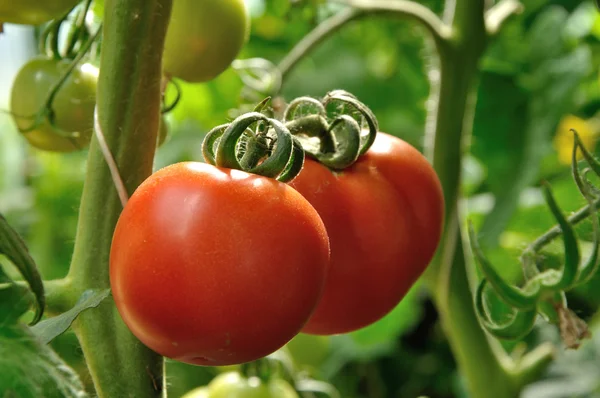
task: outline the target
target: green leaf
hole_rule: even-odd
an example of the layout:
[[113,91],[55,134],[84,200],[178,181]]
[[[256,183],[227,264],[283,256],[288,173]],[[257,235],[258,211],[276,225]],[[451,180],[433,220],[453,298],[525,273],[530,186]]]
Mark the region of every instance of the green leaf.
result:
[[42,343],[47,344],[59,335],[65,332],[80,313],[90,308],[96,308],[110,293],[110,289],[106,289],[100,291],[92,290],[88,290],[83,293],[75,306],[71,309],[57,316],[40,322],[36,325],[32,327],[32,331],[35,333]]
[[547,8],[537,17],[528,33],[529,51],[530,49],[529,58],[531,63],[543,62],[544,60],[558,56],[562,53],[564,48],[563,35],[563,29],[567,22],[569,15],[565,9],[560,6],[555,5]]
[[350,334],[354,341],[358,344],[364,346],[370,346],[385,343],[394,340],[400,335],[415,325],[419,320],[421,316],[421,309],[418,296],[419,285],[417,283],[393,310],[379,321],[364,328]]
[[492,193],[500,193],[506,191],[518,169],[518,164],[524,153],[523,146],[526,136],[523,132],[526,124],[526,112],[527,102],[529,98],[524,90],[519,87],[515,77],[513,76],[487,72],[482,75],[481,84],[478,95],[473,131],[474,137],[473,154],[478,158],[484,160],[488,173],[486,183]]
[[[592,60],[590,49],[586,46],[580,46],[576,50],[556,58],[550,59],[540,64],[533,73],[521,76],[520,82],[530,90],[530,97],[526,109],[527,122],[524,129],[518,129],[519,156],[515,159],[508,151],[498,152],[498,156],[506,156],[504,168],[512,171],[510,180],[501,179],[503,188],[496,192],[496,204],[487,217],[481,230],[484,246],[494,245],[516,209],[521,193],[536,180],[542,159],[549,151],[551,138],[562,116],[574,106],[576,91],[591,69]],[[488,181],[495,181],[498,177],[489,170]],[[507,169],[506,164],[512,165]]]
[[30,307],[33,303],[34,299],[30,291],[26,287],[15,284],[4,272],[1,266],[0,269],[0,325],[8,325],[15,324],[18,320]]
[[88,397],[78,376],[58,355],[47,346],[38,341],[28,328],[23,325],[13,325],[11,326],[0,326],[0,391],[3,397],[34,398],[83,398]]
[[10,226],[4,217],[0,213],[0,254],[4,254],[18,269],[28,283],[36,298],[37,304],[36,312],[32,324],[34,324],[40,320],[43,314],[45,303],[44,286],[36,265],[29,253],[24,241],[20,237]]

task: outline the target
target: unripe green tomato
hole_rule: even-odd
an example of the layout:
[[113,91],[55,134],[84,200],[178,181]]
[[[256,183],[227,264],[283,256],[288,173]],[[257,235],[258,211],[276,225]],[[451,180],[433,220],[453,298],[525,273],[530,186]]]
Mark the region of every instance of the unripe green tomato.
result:
[[19,24],[38,25],[45,22],[62,17],[81,0],[0,0],[0,22]]
[[230,372],[221,374],[211,381],[208,387],[209,392],[208,397],[211,398],[300,398],[295,391],[285,380],[279,379],[271,379],[268,383],[264,383],[257,377],[251,377],[247,379],[237,372]]
[[209,391],[207,386],[202,386],[204,387],[199,387],[188,392],[181,397],[182,398],[210,398]]
[[[71,62],[64,60],[56,60],[44,57],[39,57],[31,60],[24,65],[18,73],[13,83],[11,91],[11,113],[18,128],[32,146],[44,150],[58,152],[69,152],[83,149],[89,144],[93,130],[93,119],[98,73],[98,69],[90,64],[84,64],[74,69],[55,96],[51,107],[54,113],[54,128],[46,118],[32,130],[28,131],[35,123],[36,116],[43,106],[52,88],[59,80]],[[76,138],[66,137],[60,132],[74,133]]]
[[250,21],[244,0],[174,0],[170,22],[167,32],[163,57],[163,69],[167,75],[185,80],[189,82],[203,82],[211,80],[226,70],[239,53],[248,38]]

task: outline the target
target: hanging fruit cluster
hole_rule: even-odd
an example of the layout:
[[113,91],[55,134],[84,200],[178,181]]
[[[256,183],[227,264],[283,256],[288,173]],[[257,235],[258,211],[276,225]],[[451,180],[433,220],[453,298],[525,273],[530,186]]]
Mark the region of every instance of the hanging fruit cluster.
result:
[[213,366],[248,362],[274,352],[300,332],[325,335],[350,332],[371,324],[393,310],[429,264],[440,238],[444,212],[442,191],[437,176],[425,158],[417,150],[398,138],[378,132],[378,122],[370,110],[352,94],[336,89],[320,100],[303,96],[289,103],[281,120],[274,118],[266,99],[256,109],[210,131],[202,144],[206,163],[192,162],[178,163],[159,170],[139,186],[126,205],[115,230],[110,261],[111,284],[115,302],[126,324],[141,341],[161,354],[184,362]]

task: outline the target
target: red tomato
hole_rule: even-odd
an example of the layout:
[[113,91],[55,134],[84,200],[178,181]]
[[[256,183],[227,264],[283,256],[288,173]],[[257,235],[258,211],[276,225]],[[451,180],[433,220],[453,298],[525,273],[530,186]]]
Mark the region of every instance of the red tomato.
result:
[[426,159],[414,148],[402,140],[380,132],[372,148],[349,168],[341,172],[334,172],[312,160],[307,160],[303,170],[290,184],[302,194],[316,209],[325,223],[331,244],[331,265],[323,297],[311,319],[303,329],[305,333],[326,335],[349,332],[366,326],[380,319],[395,307],[426,268],[434,253],[439,241],[443,224],[444,204],[442,189],[436,174]]
[[190,364],[216,366],[248,362],[270,354],[282,346],[299,332],[314,310],[321,296],[329,265],[329,244],[325,228],[315,209],[297,192],[287,185],[272,179],[236,170],[224,169],[201,163],[187,162],[172,165],[157,171],[138,187],[121,214],[113,238],[110,259],[110,278],[114,300],[123,319],[134,334],[146,345],[162,355]]

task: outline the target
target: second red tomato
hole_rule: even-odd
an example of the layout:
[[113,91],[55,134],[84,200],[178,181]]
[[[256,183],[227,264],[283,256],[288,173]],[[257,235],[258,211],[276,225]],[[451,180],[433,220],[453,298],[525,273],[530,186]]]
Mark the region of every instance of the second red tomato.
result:
[[380,132],[373,146],[355,164],[341,172],[334,172],[314,160],[307,160],[304,169],[290,184],[314,206],[325,223],[331,246],[331,265],[323,297],[310,321],[302,330],[306,333],[327,335],[354,331],[377,321],[396,306],[427,267],[437,247],[441,234],[444,212],[444,203],[441,185],[431,165],[416,149],[400,139]]

